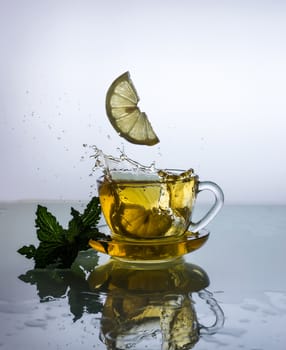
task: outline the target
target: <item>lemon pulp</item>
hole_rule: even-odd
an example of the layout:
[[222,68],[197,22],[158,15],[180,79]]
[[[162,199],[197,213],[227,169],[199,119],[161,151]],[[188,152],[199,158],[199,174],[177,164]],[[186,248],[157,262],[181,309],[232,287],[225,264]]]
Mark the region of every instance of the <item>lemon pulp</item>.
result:
[[106,113],[113,127],[120,135],[131,143],[151,146],[157,144],[159,140],[152,127],[146,114],[140,110],[138,106],[139,98],[135,88],[130,78],[129,72],[126,72],[120,76],[112,83],[107,92],[106,99]]

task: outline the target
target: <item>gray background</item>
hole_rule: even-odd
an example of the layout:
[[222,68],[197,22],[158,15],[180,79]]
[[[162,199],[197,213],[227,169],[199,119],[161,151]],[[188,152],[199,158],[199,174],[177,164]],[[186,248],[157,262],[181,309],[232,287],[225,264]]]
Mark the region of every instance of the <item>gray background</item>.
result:
[[[124,0],[90,1],[86,0],[70,1],[0,0],[0,185],[0,200],[67,199],[87,199],[94,190],[95,177],[89,176],[94,162],[89,158],[93,151],[81,145],[96,145],[107,153],[115,154],[117,147],[123,147],[128,155],[144,163],[155,161],[159,167],[184,168],[193,167],[203,180],[213,180],[222,186],[228,203],[286,203],[285,164],[286,141],[284,136],[286,107],[285,93],[286,71],[286,3],[282,1],[138,1]],[[159,145],[153,147],[137,146],[127,143],[115,133],[106,117],[104,107],[106,90],[112,81],[128,69],[141,98],[140,108],[146,112],[161,141]]]

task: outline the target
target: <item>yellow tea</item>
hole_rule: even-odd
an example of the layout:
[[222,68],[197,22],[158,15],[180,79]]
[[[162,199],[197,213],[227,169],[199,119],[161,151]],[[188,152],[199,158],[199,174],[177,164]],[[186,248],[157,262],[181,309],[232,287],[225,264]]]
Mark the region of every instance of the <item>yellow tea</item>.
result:
[[189,225],[197,189],[198,180],[191,170],[181,173],[169,173],[161,171],[154,175],[142,174],[137,176],[133,174],[131,178],[124,172],[113,174],[112,180],[107,175],[98,181],[99,196],[103,213],[107,224],[111,229],[113,235],[120,239],[137,240],[147,240],[181,236],[187,229]]

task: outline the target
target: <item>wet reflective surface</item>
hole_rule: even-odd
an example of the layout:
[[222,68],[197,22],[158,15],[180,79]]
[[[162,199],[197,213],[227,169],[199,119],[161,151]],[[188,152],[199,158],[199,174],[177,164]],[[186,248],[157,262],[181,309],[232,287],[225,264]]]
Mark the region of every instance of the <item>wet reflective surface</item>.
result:
[[[115,349],[248,349],[255,350],[270,349],[281,350],[286,348],[285,326],[286,322],[286,301],[285,252],[286,206],[226,206],[218,218],[209,226],[210,232],[209,240],[201,249],[166,264],[146,265],[127,264],[91,250],[81,254],[72,270],[33,270],[33,262],[15,252],[24,244],[37,243],[34,225],[36,204],[26,203],[0,204],[1,255],[0,274],[0,349]],[[71,203],[42,203],[54,212],[62,224],[68,221]]]

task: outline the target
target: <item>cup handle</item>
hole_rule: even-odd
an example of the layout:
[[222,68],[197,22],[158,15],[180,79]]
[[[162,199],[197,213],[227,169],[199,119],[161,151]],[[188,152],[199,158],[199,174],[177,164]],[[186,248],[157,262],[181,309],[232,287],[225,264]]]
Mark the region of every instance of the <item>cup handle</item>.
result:
[[225,319],[224,313],[223,311],[217,302],[213,297],[211,293],[205,289],[205,290],[200,291],[198,294],[201,299],[205,300],[208,305],[215,316],[215,320],[213,324],[210,326],[205,326],[200,324],[200,335],[210,335],[214,334],[220,329],[223,327]]
[[197,232],[203,228],[215,217],[222,207],[224,202],[224,196],[223,192],[219,186],[213,182],[207,181],[203,181],[205,182],[199,182],[198,185],[198,189],[197,191],[198,193],[202,191],[207,190],[211,191],[214,195],[215,199],[215,201],[212,207],[211,208],[202,219],[195,223],[191,222],[189,226],[189,230],[192,232],[196,233]]

